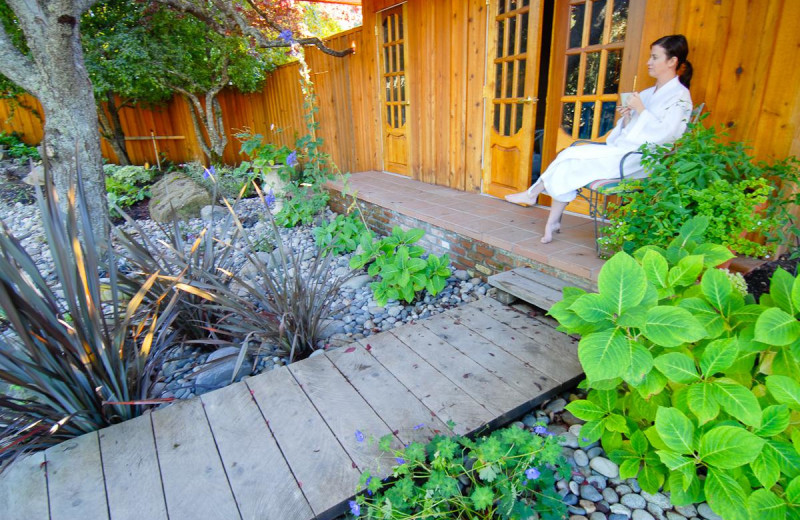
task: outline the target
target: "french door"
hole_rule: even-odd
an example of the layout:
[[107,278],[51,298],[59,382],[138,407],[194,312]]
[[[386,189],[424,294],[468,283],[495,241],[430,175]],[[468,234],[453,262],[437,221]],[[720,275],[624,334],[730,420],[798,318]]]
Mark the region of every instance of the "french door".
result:
[[408,131],[409,103],[406,69],[408,53],[406,36],[407,30],[405,23],[405,3],[380,13],[378,33],[380,44],[379,50],[381,63],[383,136],[384,170],[404,175],[409,175],[409,140]]
[[541,34],[542,0],[491,0],[489,10],[489,61],[486,93],[485,140],[483,184],[483,192],[498,196],[502,196],[522,190],[530,184],[535,114],[538,99],[537,92]]

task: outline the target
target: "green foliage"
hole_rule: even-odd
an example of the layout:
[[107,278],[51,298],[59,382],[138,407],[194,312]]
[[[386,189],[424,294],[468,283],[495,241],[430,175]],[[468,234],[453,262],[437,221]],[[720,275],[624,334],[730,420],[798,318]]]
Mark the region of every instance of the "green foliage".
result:
[[371,284],[374,296],[379,305],[385,305],[387,301],[403,299],[407,302],[412,302],[420,291],[427,290],[433,297],[445,288],[447,279],[451,274],[448,255],[437,256],[432,254],[422,259],[425,250],[420,246],[413,245],[425,235],[422,229],[412,229],[405,231],[398,227],[394,227],[390,236],[374,241],[371,235],[362,235],[360,244],[363,252],[352,257],[350,263],[351,268],[361,268],[368,265],[368,274],[372,276],[381,276],[380,280]]
[[391,435],[381,439],[380,448],[393,455],[398,463],[394,468],[391,482],[384,482],[367,471],[362,474],[358,487],[367,489],[371,494],[357,496],[356,500],[363,518],[405,519],[440,518],[467,519],[502,519],[507,520],[537,517],[546,520],[553,520],[566,517],[566,507],[554,489],[555,480],[569,474],[569,468],[561,453],[556,436],[539,437],[523,429],[511,427],[474,440],[459,436],[454,437],[436,436],[426,445],[414,442],[400,450],[391,450]]
[[366,234],[370,236],[370,242],[372,234],[368,229],[361,218],[353,212],[347,215],[337,215],[335,219],[319,226],[313,229],[313,234],[318,248],[325,253],[330,253],[336,255],[343,253],[352,252],[356,250],[361,240],[361,237]]
[[294,184],[290,184],[287,190],[283,205],[274,217],[277,224],[282,227],[291,228],[301,224],[306,225],[313,223],[314,219],[326,206],[330,197],[326,191],[317,190],[312,187],[301,187]]
[[[621,206],[611,206],[612,218],[605,237],[601,239],[604,246],[629,253],[645,245],[664,247],[676,236],[681,225],[693,216],[707,216],[712,219],[706,234],[710,241],[727,246],[741,255],[764,256],[772,254],[786,225],[792,221],[789,211],[791,190],[787,188],[790,179],[796,182],[798,161],[792,158],[769,165],[763,162],[756,162],[742,143],[725,141],[713,128],[706,129],[700,122],[689,125],[689,130],[672,146],[643,146],[642,164],[651,173],[647,179],[627,181],[622,187]],[[787,179],[779,197],[771,178]],[[767,237],[766,245],[746,237],[750,232]],[[769,200],[767,211],[761,209]],[[794,230],[796,237],[800,230]]]
[[244,188],[243,196],[249,196],[253,193],[249,183],[251,175],[247,168],[242,166],[234,168],[222,165],[217,165],[207,169],[201,162],[194,161],[183,165],[182,171],[194,181],[205,188],[211,193],[216,193],[219,197],[223,197],[231,200],[237,199]]
[[800,496],[796,492],[800,470],[800,433],[795,416],[800,409],[800,280],[779,269],[772,278],[770,291],[757,305],[751,295],[743,296],[727,273],[711,268],[732,256],[726,247],[702,242],[710,219],[695,216],[665,248],[646,246],[629,255],[620,251],[605,264],[598,277],[598,294],[572,288],[564,290],[564,299],[550,310],[565,332],[582,335],[577,352],[587,377],[588,398],[568,404],[568,411],[586,421],[581,431],[581,442],[601,440],[610,458],[620,465],[620,478],[638,477],[643,490],[653,493],[663,486],[676,506],[707,500],[714,511],[725,519],[800,518]]
[[28,145],[22,141],[21,137],[15,132],[10,133],[0,132],[0,148],[4,149],[3,153],[13,158],[26,160],[29,158],[37,161],[41,160],[37,147]]
[[109,213],[113,218],[122,216],[119,210],[126,208],[151,196],[150,187],[143,184],[151,182],[156,174],[155,170],[147,169],[141,166],[128,166],[104,165],[104,171],[106,175],[106,187],[109,206]]

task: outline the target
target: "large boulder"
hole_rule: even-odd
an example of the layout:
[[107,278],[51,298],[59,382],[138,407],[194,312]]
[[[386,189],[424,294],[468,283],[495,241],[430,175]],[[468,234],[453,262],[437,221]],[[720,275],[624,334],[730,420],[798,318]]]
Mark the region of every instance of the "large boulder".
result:
[[151,191],[152,195],[149,207],[151,218],[158,222],[166,222],[172,220],[173,216],[180,219],[199,218],[201,210],[212,202],[211,196],[206,189],[199,185],[186,175],[179,173],[169,174],[152,186]]

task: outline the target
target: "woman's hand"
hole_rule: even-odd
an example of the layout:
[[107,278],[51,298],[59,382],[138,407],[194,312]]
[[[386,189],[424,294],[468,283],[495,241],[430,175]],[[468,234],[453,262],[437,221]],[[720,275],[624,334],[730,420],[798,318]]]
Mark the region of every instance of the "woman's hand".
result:
[[620,114],[623,120],[623,127],[627,125],[630,121],[633,113],[633,110],[628,106],[620,106],[616,108]]
[[645,110],[645,107],[642,101],[638,92],[633,92],[629,98],[627,104],[625,108],[634,110],[639,114]]

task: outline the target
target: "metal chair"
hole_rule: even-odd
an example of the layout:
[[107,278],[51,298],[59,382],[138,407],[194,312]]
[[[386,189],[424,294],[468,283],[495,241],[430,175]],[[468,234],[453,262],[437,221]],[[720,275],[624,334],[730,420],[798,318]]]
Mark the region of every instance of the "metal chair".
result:
[[[600,222],[607,223],[608,196],[622,194],[623,190],[619,189],[620,183],[624,180],[625,162],[629,157],[636,154],[641,155],[641,151],[636,150],[626,153],[621,159],[619,165],[619,177],[615,178],[596,180],[584,186],[578,190],[578,195],[589,204],[589,216],[594,220],[595,241],[596,251],[599,257],[601,252],[599,240],[600,236]],[[692,110],[691,122],[696,123],[700,118],[706,104],[702,103]],[[584,140],[574,141],[570,146],[589,143],[600,145],[607,144]],[[601,196],[603,200],[602,211],[600,205]]]

